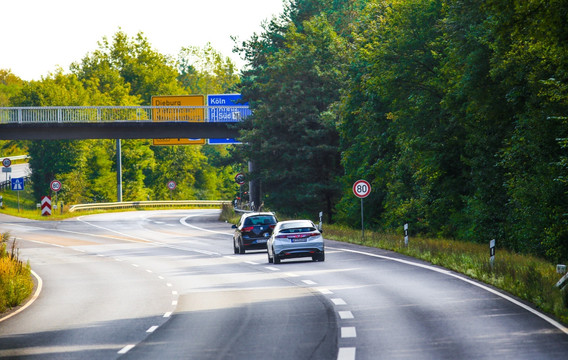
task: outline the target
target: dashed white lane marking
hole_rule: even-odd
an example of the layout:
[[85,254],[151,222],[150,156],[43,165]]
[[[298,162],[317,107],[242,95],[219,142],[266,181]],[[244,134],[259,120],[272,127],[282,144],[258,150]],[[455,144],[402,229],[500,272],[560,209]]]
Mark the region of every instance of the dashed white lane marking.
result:
[[153,273],[153,271],[149,269],[147,269],[146,272],[151,273]]
[[351,311],[339,311],[338,313],[340,318],[343,319],[354,319],[354,317]]
[[170,283],[167,283],[166,285],[167,287],[171,287],[174,286]]
[[169,318],[172,314],[172,312],[166,312],[163,317],[165,318]]
[[285,273],[286,276],[291,277],[296,277],[301,276],[293,273]]
[[344,348],[340,348],[338,353],[337,360],[355,360],[356,348],[352,347],[346,347]]
[[275,267],[270,267],[270,266],[268,267],[264,267],[267,269],[273,271],[278,271],[281,270]]
[[[234,234],[232,233],[228,233],[217,231],[215,231],[195,226],[188,223],[187,224],[187,219],[198,216],[207,216],[203,214],[198,214],[200,215],[190,215],[180,219],[180,223],[185,226],[199,230],[207,232],[225,235],[231,236]],[[216,214],[212,214],[215,215],[216,217]]]
[[332,298],[331,300],[334,304],[335,305],[346,305],[346,303],[343,299],[339,298]]
[[118,350],[118,354],[124,354],[131,350],[131,349],[135,347],[135,345],[128,345],[126,346],[119,351]]
[[173,296],[178,295],[178,292],[176,291],[172,291],[172,295],[175,295]]
[[137,264],[130,264],[134,267],[139,267],[139,265]]
[[301,281],[307,285],[316,285],[317,283],[311,280],[303,280]]
[[356,336],[356,328],[354,327],[342,327],[341,330],[341,337],[344,338],[355,338]]
[[148,333],[152,333],[159,328],[157,327],[159,326],[153,326],[149,328],[146,332]]
[[251,261],[245,261],[245,263],[252,265],[258,265],[258,263]]
[[179,301],[173,300],[172,302],[172,306],[177,306],[178,302]]
[[324,288],[320,288],[316,290],[320,292],[320,293],[326,295],[330,295],[334,293],[328,289]]

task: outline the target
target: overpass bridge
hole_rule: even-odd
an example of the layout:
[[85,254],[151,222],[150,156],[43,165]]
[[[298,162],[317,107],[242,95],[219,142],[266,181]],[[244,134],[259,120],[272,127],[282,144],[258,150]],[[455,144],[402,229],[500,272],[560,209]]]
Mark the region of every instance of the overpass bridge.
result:
[[78,107],[74,106],[56,107],[0,107],[0,140],[39,140],[82,139],[153,139],[176,138],[214,138],[221,139],[238,137],[237,123],[251,114],[248,105],[234,105],[232,106],[96,106]]

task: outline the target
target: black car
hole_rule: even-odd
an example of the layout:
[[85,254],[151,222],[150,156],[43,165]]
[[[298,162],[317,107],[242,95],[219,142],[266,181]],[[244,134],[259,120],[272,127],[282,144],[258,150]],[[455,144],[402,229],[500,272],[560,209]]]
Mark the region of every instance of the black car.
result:
[[261,249],[266,249],[266,245],[267,241],[271,235],[274,228],[277,223],[277,220],[274,214],[270,212],[255,212],[243,214],[238,224],[232,226],[235,230],[233,237],[234,254],[244,254],[246,250]]

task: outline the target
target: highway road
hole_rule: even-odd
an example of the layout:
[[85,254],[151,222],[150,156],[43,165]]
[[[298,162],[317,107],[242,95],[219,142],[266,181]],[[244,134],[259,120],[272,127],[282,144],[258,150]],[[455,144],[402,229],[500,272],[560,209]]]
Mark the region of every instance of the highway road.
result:
[[59,222],[33,221],[0,215],[0,232],[10,231],[18,240],[21,257],[29,261],[41,280],[41,291],[35,301],[22,311],[0,322],[0,357],[19,359],[308,359],[568,359],[568,329],[510,296],[450,271],[390,252],[326,240],[326,261],[288,260],[278,265],[268,264],[266,252],[260,251],[239,255],[233,254],[230,224],[219,222],[217,210],[173,210],[117,213],[85,216]]

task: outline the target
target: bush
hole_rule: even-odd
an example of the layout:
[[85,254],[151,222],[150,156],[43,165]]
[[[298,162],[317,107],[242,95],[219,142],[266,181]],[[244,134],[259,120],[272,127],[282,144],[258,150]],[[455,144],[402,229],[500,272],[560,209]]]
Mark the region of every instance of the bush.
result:
[[31,268],[29,263],[24,264],[19,258],[19,253],[17,248],[15,238],[12,242],[8,252],[8,242],[10,238],[10,233],[2,233],[0,236],[0,313],[8,309],[20,305],[25,299],[31,295],[34,286],[31,274]]

